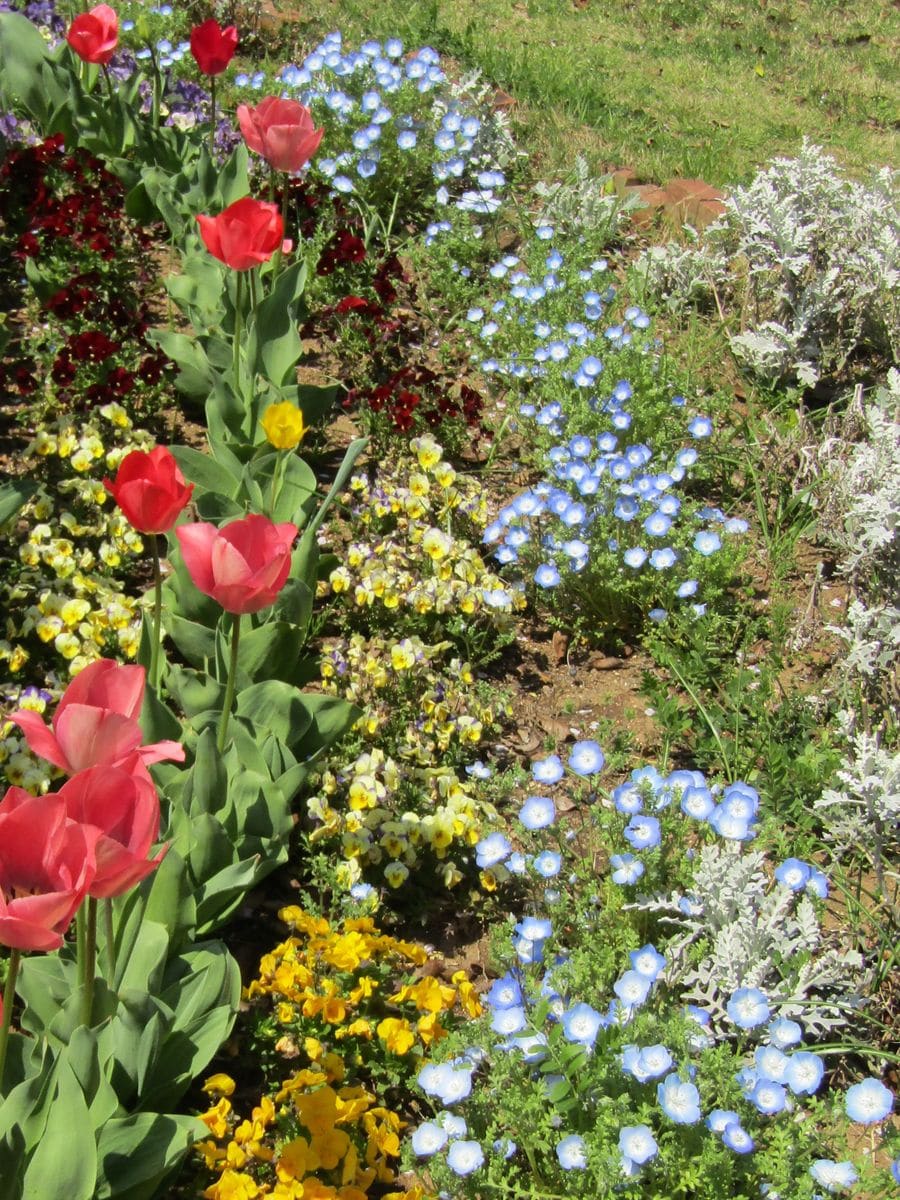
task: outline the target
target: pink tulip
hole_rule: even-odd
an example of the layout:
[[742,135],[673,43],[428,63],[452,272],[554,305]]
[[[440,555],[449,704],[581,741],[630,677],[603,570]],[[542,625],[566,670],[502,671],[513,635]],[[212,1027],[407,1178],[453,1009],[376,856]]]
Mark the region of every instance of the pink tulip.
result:
[[292,523],[276,524],[264,516],[252,515],[231,522],[220,529],[206,522],[186,524],[176,528],[184,562],[194,583],[200,591],[214,599],[224,610],[233,614],[253,613],[273,604],[286,581],[290,570],[292,545],[299,529]]
[[244,105],[238,105],[237,116],[242,134],[248,147],[266,160],[273,169],[289,173],[297,172],[306,164],[318,148],[324,129],[316,129],[310,110],[296,100],[267,96],[254,108]]
[[145,746],[141,745],[143,736],[138,720],[143,701],[145,672],[142,666],[124,666],[102,658],[89,665],[70,684],[59,703],[49,729],[38,714],[27,710],[16,710],[9,719],[19,725],[31,750],[70,775],[96,765],[114,765],[137,752],[145,766],[163,760],[184,761],[184,749],[176,742],[164,741]]
[[58,795],[35,797],[17,788],[10,788],[0,805],[0,944],[19,950],[51,951],[61,947],[64,933],[92,883],[96,870],[96,847],[101,830],[72,821],[67,814],[65,804]]
[[167,845],[152,860],[146,857],[159,834],[160,806],[156,789],[137,753],[136,754],[113,767],[99,766],[80,772],[69,780],[57,794],[64,801],[68,816],[78,823],[97,828],[99,835],[96,845],[96,873],[87,894],[96,898],[121,895],[154,870],[167,852]]

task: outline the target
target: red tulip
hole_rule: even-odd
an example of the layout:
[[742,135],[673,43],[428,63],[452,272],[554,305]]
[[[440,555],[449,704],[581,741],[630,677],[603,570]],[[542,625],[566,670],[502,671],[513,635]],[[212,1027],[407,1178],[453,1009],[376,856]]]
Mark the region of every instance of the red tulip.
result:
[[0,805],[0,943],[17,950],[51,951],[61,947],[64,933],[92,883],[96,869],[95,847],[100,836],[100,829],[79,824],[68,817],[65,804],[58,795],[35,797],[17,788],[10,788]]
[[90,63],[105,65],[109,63],[114,53],[118,39],[118,18],[116,13],[109,5],[102,4],[92,8],[89,12],[75,17],[66,35],[66,39],[71,48],[84,60]]
[[252,515],[231,522],[221,529],[204,522],[181,525],[176,530],[184,561],[191,578],[200,591],[216,600],[225,611],[235,614],[253,613],[272,604],[286,581],[290,570],[292,545],[299,529],[292,523],[275,524],[264,516]]
[[226,69],[234,55],[238,44],[238,33],[235,26],[221,28],[215,19],[211,18],[191,30],[190,39],[190,49],[202,74],[213,76],[221,73]]
[[147,855],[159,835],[160,807],[156,789],[138,754],[112,767],[100,766],[80,772],[69,780],[57,794],[65,803],[67,815],[76,822],[97,828],[99,835],[96,845],[96,873],[87,894],[96,898],[120,895],[131,888],[159,865],[168,848],[164,847],[155,858],[148,860]]
[[121,461],[114,484],[107,477],[103,481],[104,487],[113,497],[126,518],[135,529],[145,534],[157,534],[167,532],[190,500],[194,485],[187,484],[171,452],[166,447],[156,447],[152,452],[132,451]]
[[315,153],[323,135],[323,129],[316,129],[309,109],[295,100],[266,96],[255,109],[243,104],[237,107],[237,116],[241,131],[249,148],[264,158],[273,169],[290,173],[297,172]]
[[49,729],[38,714],[27,710],[17,710],[8,718],[21,728],[32,751],[70,775],[96,765],[113,766],[137,752],[145,765],[164,760],[184,761],[184,750],[178,743],[167,740],[142,747],[142,733],[138,721],[143,702],[145,672],[142,666],[122,666],[110,660],[101,659],[90,664],[70,684],[59,703]]
[[246,197],[232,203],[217,216],[197,215],[201,236],[208,250],[216,257],[234,270],[243,271],[267,261],[282,244],[283,234],[283,223],[276,205]]

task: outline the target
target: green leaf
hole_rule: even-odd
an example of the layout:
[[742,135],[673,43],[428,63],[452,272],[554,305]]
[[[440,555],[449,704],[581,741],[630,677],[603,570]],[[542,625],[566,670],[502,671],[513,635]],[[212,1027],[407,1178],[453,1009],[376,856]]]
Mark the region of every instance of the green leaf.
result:
[[142,1112],[108,1121],[100,1131],[97,1142],[98,1171],[95,1200],[149,1200],[161,1194],[161,1188],[167,1177],[179,1167],[194,1142],[209,1133],[207,1127],[195,1117]]
[[216,493],[233,499],[237,494],[240,481],[240,475],[236,478],[231,471],[214,457],[187,446],[171,446],[171,452],[187,480],[197,485],[202,491]]
[[325,516],[342,489],[351,472],[356,461],[368,442],[367,438],[356,439],[349,445],[330,489],[304,534],[313,537],[321,525]]
[[310,426],[321,423],[330,415],[333,409],[337,392],[337,384],[317,385],[300,384],[297,389],[296,403],[302,410],[306,423]]
[[280,274],[271,293],[257,306],[255,320],[251,326],[251,340],[253,369],[277,386],[288,381],[300,357],[301,347],[295,301],[302,291],[306,272],[305,262],[297,261]]
[[[222,870],[233,865],[235,858],[235,847],[217,818],[212,813],[200,811],[192,815],[192,824],[197,839],[189,860],[190,870],[198,891],[201,892],[205,884]],[[220,806],[224,806],[220,797]]]
[[225,308],[222,302],[224,287],[224,267],[204,249],[183,254],[180,273],[167,276],[165,282],[167,292],[184,313],[196,330],[201,331],[220,326],[225,314]]
[[226,868],[205,883],[198,893],[198,933],[207,934],[219,928],[239,907],[248,891],[287,860],[287,845],[264,859],[258,855]]
[[158,696],[153,688],[146,687],[140,719],[141,730],[146,744],[165,740],[180,741],[183,734],[182,724],[172,711]]
[[100,1049],[100,1031],[82,1026],[75,1030],[64,1053],[77,1079],[89,1108],[92,1123],[95,1129],[99,1128],[119,1110],[118,1098],[108,1079],[107,1065],[111,1056],[110,1048]]
[[179,373],[176,379],[176,385],[182,391],[191,396],[208,396],[214,384],[214,377],[208,357],[197,339],[176,331],[155,328],[148,331],[147,339],[162,350],[165,355],[179,367]]
[[166,685],[171,695],[183,712],[190,716],[212,709],[220,709],[224,695],[224,686],[206,673],[176,666],[170,669],[166,678]]
[[48,61],[48,47],[35,24],[18,12],[1,12],[0,17],[0,76],[3,93],[8,102],[14,99],[20,102],[39,125],[43,125],[49,116],[45,92],[42,86],[42,64]]
[[292,556],[291,576],[280,593],[272,611],[276,623],[285,622],[294,629],[294,636],[298,642],[297,653],[301,651],[306,638],[314,607],[314,579],[312,586],[307,582],[303,572],[304,556],[299,546]]
[[166,612],[163,619],[166,631],[182,655],[190,662],[198,666],[202,666],[215,657],[215,629],[181,617],[171,612]]
[[97,1169],[97,1157],[94,1129],[83,1094],[73,1071],[65,1059],[61,1057],[57,1070],[57,1095],[50,1107],[46,1128],[27,1165],[24,1177],[23,1200],[48,1200],[51,1196],[68,1200],[93,1200]]
[[236,713],[247,720],[256,729],[263,729],[272,732],[288,745],[293,746],[304,736],[312,721],[312,716],[306,705],[307,697],[296,688],[281,681],[268,680],[243,689],[237,696]]
[[0,526],[11,520],[32,497],[38,491],[38,485],[35,480],[28,478],[10,480],[0,488]]

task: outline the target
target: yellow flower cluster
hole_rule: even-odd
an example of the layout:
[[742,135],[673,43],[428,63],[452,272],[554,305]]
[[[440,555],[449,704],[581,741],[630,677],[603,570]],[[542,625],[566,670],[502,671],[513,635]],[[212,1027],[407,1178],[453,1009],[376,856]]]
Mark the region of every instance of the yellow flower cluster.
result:
[[379,608],[388,613],[401,609],[424,618],[435,614],[487,618],[491,624],[502,624],[509,614],[526,606],[523,593],[509,588],[486,565],[474,540],[488,522],[485,493],[476,480],[459,475],[443,458],[441,446],[430,437],[419,437],[409,443],[416,458],[405,458],[380,470],[372,482],[362,473],[351,478],[349,494],[344,498],[352,512],[348,541],[343,550],[343,562],[319,583],[319,597],[347,595],[358,609],[369,610],[368,621]]
[[[47,793],[53,778],[60,773],[44,760],[33,754],[17,726],[0,718],[0,767],[8,785],[22,788],[36,795]],[[15,689],[4,698],[8,713],[20,708],[44,714],[48,705],[59,698],[60,690],[54,695],[50,690],[28,687]]]
[[[26,463],[43,483],[41,494],[24,508],[12,532],[17,569],[8,573],[3,589],[7,612],[24,614],[17,625],[8,619],[5,639],[0,640],[0,659],[11,676],[19,675],[41,644],[52,648],[73,675],[93,660],[106,654],[127,658],[136,657],[140,634],[140,604],[122,590],[118,579],[143,548],[142,538],[109,502],[101,477],[114,472],[127,452],[151,445],[148,436],[133,430],[130,418],[119,404],[109,404],[98,410],[101,420],[75,424],[70,417],[60,418],[52,427],[38,432],[26,451]],[[19,531],[25,522],[29,523],[23,538]]]
[[453,643],[426,644],[416,636],[395,640],[352,635],[349,639],[335,640],[323,654],[320,667],[324,690],[343,697],[364,710],[354,728],[367,742],[377,738],[378,745],[404,761],[427,767],[440,755],[444,763],[468,760],[484,735],[497,731],[498,703],[482,699],[484,689],[477,687],[471,666],[456,656],[447,658]]
[[377,748],[359,755],[354,762],[322,772],[317,792],[306,801],[309,815],[317,825],[310,838],[314,842],[339,838],[345,861],[337,870],[341,883],[348,887],[362,879],[365,866],[381,866],[384,880],[392,888],[400,887],[414,870],[427,862],[430,872],[446,887],[453,887],[463,879],[463,871],[450,854],[454,846],[471,848],[481,838],[483,825],[498,819],[495,808],[479,796],[474,785],[459,779],[452,767],[444,765],[423,766],[399,762]]
[[[274,1048],[293,1058],[304,1054],[308,1064],[284,1079],[272,1098],[264,1097],[248,1119],[238,1120],[229,1099],[235,1085],[227,1075],[212,1076],[203,1087],[217,1101],[201,1117],[212,1135],[196,1147],[207,1168],[219,1177],[201,1194],[209,1200],[252,1200],[263,1195],[285,1200],[366,1200],[372,1187],[386,1200],[425,1200],[421,1187],[386,1192],[396,1182],[403,1122],[397,1113],[378,1103],[376,1090],[355,1080],[368,1074],[376,1053],[400,1056],[413,1052],[420,1054],[446,1032],[437,1017],[458,1007],[471,1018],[481,1015],[481,1005],[464,972],[454,974],[451,986],[431,976],[411,978],[411,972],[429,960],[425,947],[382,934],[369,918],[349,919],[336,926],[293,905],[279,913],[294,934],[261,960],[259,976],[244,993],[248,1001],[268,996],[284,1034]],[[348,1080],[348,1067],[357,1072],[354,1081]],[[408,977],[396,987],[397,973]]]

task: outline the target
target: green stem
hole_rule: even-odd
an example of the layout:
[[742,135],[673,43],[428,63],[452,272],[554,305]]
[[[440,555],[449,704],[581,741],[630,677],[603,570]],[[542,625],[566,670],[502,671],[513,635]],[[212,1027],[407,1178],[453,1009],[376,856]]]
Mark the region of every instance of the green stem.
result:
[[155,50],[151,43],[149,47],[151,61],[153,72],[153,80],[151,114],[151,124],[154,129],[159,128],[159,123],[161,96],[161,76]]
[[210,77],[210,116],[209,149],[210,158],[214,158],[214,143],[216,127],[216,85],[215,81],[216,77],[214,75]]
[[271,488],[269,509],[270,509],[271,520],[275,521],[275,510],[282,486],[283,482],[285,463],[286,458],[288,457],[289,451],[280,451],[276,450],[276,461],[273,473]]
[[242,286],[243,274],[238,271],[236,281],[235,312],[233,338],[233,368],[235,392],[239,398],[242,394],[240,375],[240,347],[242,332]]
[[115,940],[113,918],[113,899],[109,897],[104,900],[103,909],[107,958],[108,980],[110,986],[114,985],[116,966]]
[[81,904],[76,914],[76,949],[77,983],[81,987],[85,982],[86,926],[86,912],[85,905]]
[[150,671],[150,685],[158,694],[159,688],[159,667],[161,638],[162,634],[161,624],[162,602],[162,578],[159,549],[159,539],[157,534],[151,534],[154,579],[153,641],[152,645]]
[[285,173],[282,193],[281,208],[282,230],[282,245],[278,246],[273,259],[272,276],[272,282],[273,286],[279,275],[281,268],[283,256],[283,242],[287,233],[290,176]]
[[16,982],[21,958],[21,950],[11,948],[8,966],[8,970],[3,999],[3,1011],[2,1024],[0,1024],[0,1090],[2,1090],[2,1085],[8,1041],[11,1024]]
[[233,614],[232,638],[230,662],[223,707],[218,730],[217,749],[220,754],[224,752],[230,713],[234,699],[237,671],[241,615],[238,613]]
[[255,321],[257,313],[258,301],[257,278],[257,267],[252,267],[249,272],[249,280],[251,300],[251,309]]
[[108,66],[105,62],[102,66],[103,71],[110,100],[112,100],[114,96],[114,90]]
[[90,1029],[92,1022],[92,1017],[96,961],[97,905],[96,899],[88,896],[85,906],[87,911],[84,944],[84,964],[83,968],[84,980],[84,988],[82,1000],[82,1023]]

